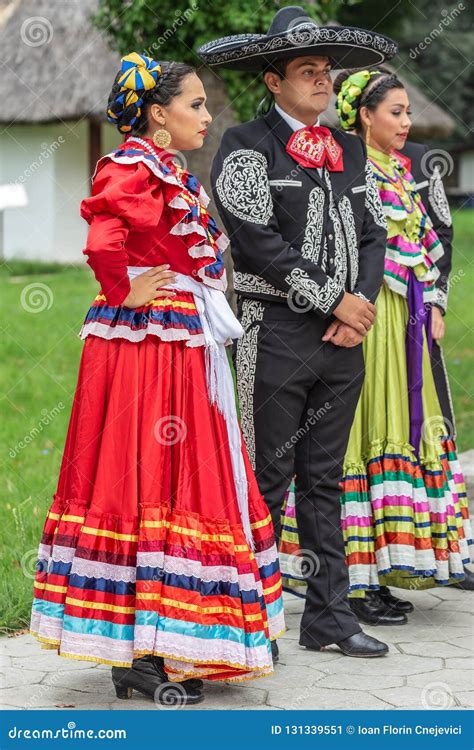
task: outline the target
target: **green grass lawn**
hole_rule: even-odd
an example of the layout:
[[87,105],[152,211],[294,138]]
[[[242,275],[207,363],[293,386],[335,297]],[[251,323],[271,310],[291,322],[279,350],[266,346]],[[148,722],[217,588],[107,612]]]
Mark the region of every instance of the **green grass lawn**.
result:
[[[2,522],[0,528],[0,543],[3,551],[0,563],[0,594],[1,608],[0,633],[28,626],[37,548],[45,516],[55,491],[82,346],[78,333],[86,310],[98,288],[90,270],[31,263],[10,262],[0,269],[2,323],[0,379],[4,395],[3,418],[0,425],[3,466]],[[474,352],[472,336],[474,325],[474,238],[472,230],[474,211],[462,211],[455,215],[456,240],[455,245],[454,283],[450,297],[444,350],[449,371],[457,420],[459,450],[474,448],[474,428],[472,395],[474,383]]]
[[3,551],[0,561],[0,591],[1,611],[0,628],[4,631],[28,625],[35,561],[35,550],[39,542],[45,515],[55,491],[82,345],[78,335],[85,312],[97,289],[92,273],[86,269],[46,267],[49,273],[39,273],[38,264],[10,263],[0,271],[2,323],[0,380],[4,400],[0,427],[3,465],[2,522],[0,528],[0,544]]
[[445,319],[446,325],[446,334],[443,344],[444,355],[449,375],[456,419],[458,450],[463,451],[474,448],[474,275],[474,210],[459,210],[453,213],[455,237],[453,255],[453,268],[451,276],[451,286],[448,303],[448,311]]

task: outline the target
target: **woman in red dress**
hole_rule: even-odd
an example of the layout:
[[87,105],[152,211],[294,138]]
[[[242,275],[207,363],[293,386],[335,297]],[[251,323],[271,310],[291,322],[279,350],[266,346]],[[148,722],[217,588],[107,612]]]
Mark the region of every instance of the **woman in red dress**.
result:
[[117,696],[126,699],[136,689],[162,703],[196,703],[202,700],[202,679],[236,681],[267,675],[272,671],[271,642],[284,630],[280,575],[271,521],[248,460],[237,419],[232,378],[224,347],[243,332],[225,299],[226,279],[221,252],[229,243],[205,208],[209,200],[199,182],[177,163],[176,153],[201,147],[210,118],[202,84],[192,68],[181,63],[158,63],[134,52],[123,59],[110,96],[108,116],[126,136],[124,144],[98,162],[91,195],[81,203],[81,213],[90,226],[85,253],[101,288],[88,312],[80,335],[85,341],[57,490],[47,516],[41,541],[30,630],[41,642],[65,657],[110,663]]

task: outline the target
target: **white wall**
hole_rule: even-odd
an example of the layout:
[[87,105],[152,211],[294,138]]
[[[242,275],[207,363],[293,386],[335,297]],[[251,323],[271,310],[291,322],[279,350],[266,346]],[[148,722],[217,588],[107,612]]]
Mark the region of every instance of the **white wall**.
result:
[[459,173],[458,188],[466,192],[474,193],[474,151],[467,151],[461,155],[459,166]]
[[[7,209],[4,213],[4,246],[5,258],[37,259],[70,263],[82,263],[85,259],[82,254],[88,225],[79,215],[80,201],[90,193],[90,184],[88,170],[88,124],[85,120],[81,122],[56,123],[45,125],[17,125],[3,126],[0,132],[0,180],[2,184],[21,181],[25,187],[29,202],[25,208]],[[104,123],[102,127],[103,135],[103,152],[107,153],[123,140],[112,126]]]
[[3,184],[21,182],[24,186],[27,193],[29,204],[24,208],[6,209],[4,213],[4,236],[3,241],[5,257],[33,258],[42,257],[46,251],[50,254],[53,243],[54,230],[51,219],[54,208],[54,185],[52,177],[54,172],[54,157],[41,158],[42,144],[49,145],[54,131],[50,126],[38,127],[11,125],[3,128],[0,137],[0,179]]
[[88,156],[88,122],[84,120],[74,124],[68,123],[68,127],[61,126],[56,132],[63,136],[64,141],[54,156],[54,211],[53,218],[54,232],[53,251],[55,260],[67,262],[81,262],[85,259],[82,255],[87,229],[87,224],[81,217],[79,212],[81,199],[89,195],[90,187]]

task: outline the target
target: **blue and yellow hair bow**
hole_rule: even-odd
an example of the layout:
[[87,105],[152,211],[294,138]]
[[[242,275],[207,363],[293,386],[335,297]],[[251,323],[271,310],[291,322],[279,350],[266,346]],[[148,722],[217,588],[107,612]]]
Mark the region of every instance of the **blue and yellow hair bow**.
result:
[[[116,83],[121,87],[107,109],[107,117],[109,121],[117,125],[118,129],[124,133],[129,132],[140,116],[144,92],[153,88],[156,84],[161,73],[161,65],[150,57],[133,52],[121,59],[121,69],[116,79]],[[124,111],[135,104],[135,110],[131,112],[131,117],[127,122],[119,123]]]

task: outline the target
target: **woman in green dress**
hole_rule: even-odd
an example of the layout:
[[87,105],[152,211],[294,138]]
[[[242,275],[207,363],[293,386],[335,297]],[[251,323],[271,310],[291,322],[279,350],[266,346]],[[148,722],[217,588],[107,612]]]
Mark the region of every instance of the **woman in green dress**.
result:
[[[342,524],[349,570],[351,606],[361,621],[371,624],[404,624],[413,604],[395,598],[387,587],[389,583],[412,590],[464,580],[464,565],[470,561],[469,546],[472,542],[465,486],[452,438],[448,436],[434,383],[430,360],[431,338],[436,337],[442,312],[435,306],[440,275],[437,263],[444,253],[410,171],[410,161],[397,151],[404,148],[411,124],[408,96],[401,82],[391,72],[365,70],[341,74],[335,82],[339,120],[344,130],[353,131],[364,139],[383,205],[388,227],[384,282],[377,301],[377,321],[363,342],[366,374],[346,453],[342,489]],[[288,585],[305,582],[294,556],[299,554],[294,509],[294,493],[290,490],[286,504],[281,548],[282,572]],[[326,335],[337,344],[337,322],[331,323]]]

